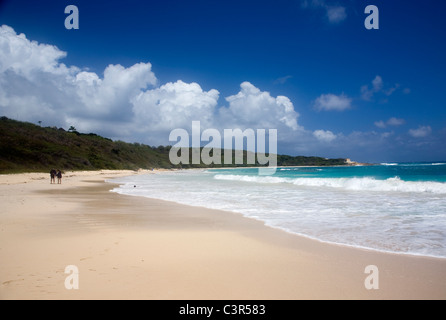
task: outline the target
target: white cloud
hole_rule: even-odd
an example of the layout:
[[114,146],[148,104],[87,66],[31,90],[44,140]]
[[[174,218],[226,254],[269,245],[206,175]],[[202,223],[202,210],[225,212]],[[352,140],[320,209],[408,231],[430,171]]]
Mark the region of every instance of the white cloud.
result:
[[371,100],[374,94],[382,90],[383,85],[383,81],[381,76],[377,75],[372,81],[372,88],[368,88],[370,87],[367,85],[362,86],[361,89],[361,94],[363,99],[367,101]]
[[25,121],[42,121],[48,124],[66,127],[75,124],[71,121],[77,121],[76,126],[79,130],[92,131],[100,131],[105,128],[109,129],[116,126],[105,125],[97,127],[98,123],[129,121],[132,117],[130,99],[143,89],[155,85],[157,81],[149,63],[140,63],[128,68],[118,65],[110,65],[105,69],[103,79],[95,73],[83,71],[77,67],[67,67],[58,61],[65,57],[66,53],[53,46],[28,40],[24,34],[19,35],[11,28],[3,25],[0,29],[0,52],[2,57],[0,71],[0,110],[2,114]]
[[281,128],[285,130],[295,130],[299,129],[297,121],[299,114],[295,111],[292,103],[289,98],[282,96],[272,97],[269,92],[262,91],[248,82],[243,82],[240,86],[240,93],[225,98],[229,105],[227,108],[221,108],[219,113],[222,121],[227,125],[232,124],[236,124],[243,128],[272,128],[277,129]]
[[386,127],[386,123],[384,121],[380,120],[381,121],[378,121],[374,123],[376,127],[380,128],[384,128]]
[[381,137],[385,139],[390,137],[394,135],[394,132],[385,132],[381,134]]
[[[404,137],[392,133],[356,132],[349,135],[338,134],[325,130],[306,130],[298,124],[299,116],[290,99],[284,96],[272,96],[269,92],[263,91],[249,82],[242,82],[238,93],[219,100],[219,92],[214,89],[204,90],[198,83],[186,83],[180,80],[159,85],[150,63],[139,63],[132,66],[108,65],[102,73],[87,72],[83,67],[67,66],[60,62],[67,54],[54,46],[29,40],[22,34],[18,34],[9,26],[1,26],[0,34],[0,115],[31,122],[43,121],[43,126],[61,126],[67,128],[73,124],[80,132],[94,132],[115,139],[152,144],[167,144],[169,130],[180,127],[189,130],[192,120],[200,120],[203,128],[251,128],[278,129],[280,149],[308,155],[340,157],[359,155],[364,160],[377,155],[375,150],[388,148],[390,138],[404,146]],[[315,109],[341,111],[351,108],[352,99],[344,95],[324,94],[315,100]],[[385,87],[381,77],[377,76],[366,89],[374,91],[378,90],[384,95],[396,91]],[[417,138],[427,137],[433,132],[430,126],[421,127],[409,131],[410,136]],[[391,118],[377,122],[379,127],[403,125],[404,119]],[[219,105],[222,99],[224,105]]]
[[317,130],[313,132],[314,137],[316,137],[319,141],[326,142],[331,142],[336,139],[336,135],[331,132],[332,131]]
[[337,6],[332,6],[334,7],[328,6],[326,8],[327,13],[327,17],[330,23],[337,23],[341,22],[347,18],[346,10],[345,7]]
[[432,132],[432,128],[429,126],[420,126],[416,129],[410,129],[409,132],[410,135],[415,138],[423,138],[429,136]]
[[150,132],[159,131],[163,132],[172,130],[174,128],[190,128],[192,121],[201,121],[203,126],[208,126],[213,125],[213,117],[219,96],[219,92],[214,89],[207,91],[203,91],[199,84],[193,83],[188,84],[180,80],[174,83],[168,83],[158,88],[142,92],[132,100],[135,118],[140,127]]
[[405,124],[405,120],[400,118],[392,117],[385,122],[381,120],[374,123],[376,127],[381,128],[385,128],[388,126],[400,126],[404,124]]
[[[385,95],[386,96],[391,96],[394,92],[400,88],[400,84],[395,84],[394,86],[389,88],[385,88],[383,80],[381,76],[377,75],[372,81],[372,86],[367,85],[363,85],[361,88],[361,96],[363,100],[370,101],[376,93],[380,93]],[[403,92],[406,94],[410,93],[410,89],[408,93],[405,89]],[[383,102],[388,102],[388,100],[384,98]]]
[[346,8],[342,6],[338,5],[334,5],[328,4],[326,0],[302,0],[301,3],[302,8],[320,9],[324,10],[327,18],[330,23],[335,24],[339,23],[343,21],[347,18]]
[[343,94],[339,95],[329,94],[322,94],[321,96],[316,99],[314,106],[316,110],[320,111],[324,110],[325,111],[343,111],[351,108],[351,105],[352,99]]
[[202,127],[217,128],[272,128],[280,130],[278,139],[300,128],[297,121],[299,116],[289,98],[282,96],[273,97],[269,92],[262,91],[248,82],[241,83],[240,92],[226,98],[227,106],[218,106],[219,92],[213,88],[205,92],[198,83],[186,83],[180,80],[159,85],[150,63],[139,63],[129,67],[118,65],[110,65],[105,68],[103,76],[75,67],[68,67],[59,61],[67,54],[54,46],[28,40],[24,34],[17,35],[13,29],[7,26],[1,26],[0,34],[0,114],[15,119],[32,122],[43,121],[44,125],[67,127],[73,125],[81,132],[95,132],[116,139],[149,143],[168,143],[168,131],[177,128],[190,129],[192,121],[197,120],[201,121]]
[[380,91],[382,89],[383,85],[383,81],[381,76],[377,75],[373,81],[372,79],[373,90],[376,92]]
[[369,89],[368,85],[363,85],[361,88],[361,96],[363,100],[370,101],[373,96],[374,92],[374,91]]
[[59,59],[66,57],[67,54],[54,46],[45,44],[39,44],[35,41],[29,41],[24,34],[18,34],[9,26],[4,25],[0,27],[0,46],[2,54],[2,57],[0,61],[0,73],[10,70],[17,74],[29,77],[32,72],[41,71],[56,74],[62,74],[68,71],[65,65],[57,63]]
[[77,95],[82,102],[84,109],[85,115],[94,116],[115,116],[119,113],[123,119],[127,119],[131,118],[131,107],[132,109],[131,99],[147,87],[156,85],[157,80],[154,74],[151,70],[151,63],[138,63],[128,68],[118,65],[109,65],[104,72],[104,78],[100,79],[95,73],[83,72],[77,74],[75,83]]
[[404,119],[392,117],[393,118],[391,118],[387,121],[387,125],[394,126],[400,126],[404,124],[405,124],[405,120]]

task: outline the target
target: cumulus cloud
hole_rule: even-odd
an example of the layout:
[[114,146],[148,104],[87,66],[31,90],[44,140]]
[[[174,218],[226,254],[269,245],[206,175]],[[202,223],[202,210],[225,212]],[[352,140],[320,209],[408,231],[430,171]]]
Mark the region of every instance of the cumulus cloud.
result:
[[55,121],[58,115],[54,109],[54,103],[64,102],[63,84],[67,77],[71,81],[74,74],[80,70],[76,68],[68,68],[64,65],[58,63],[58,59],[65,57],[66,53],[51,45],[39,44],[34,41],[29,41],[24,34],[17,34],[10,26],[0,26],[0,112],[5,115],[21,116],[26,120],[38,116]]
[[190,127],[192,121],[201,121],[203,126],[212,126],[214,113],[219,97],[219,92],[214,89],[206,92],[196,83],[189,84],[180,80],[174,83],[167,83],[158,88],[142,92],[132,100],[134,116],[140,127],[144,128],[148,131],[169,131],[175,128],[186,128]]
[[327,19],[330,23],[335,24],[339,23],[343,21],[347,18],[346,8],[342,6],[335,4],[329,4],[329,1],[323,0],[303,0],[301,3],[302,8],[319,9],[325,10],[325,15]]
[[423,138],[429,136],[432,132],[432,128],[429,126],[420,126],[416,129],[410,129],[408,134],[415,138]]
[[[66,66],[58,63],[58,60],[64,58],[67,54],[54,46],[45,44],[40,44],[35,41],[29,41],[24,34],[18,34],[9,26],[4,25],[0,27],[0,46],[2,54],[2,58],[0,61],[0,72],[2,73],[8,70],[20,75],[30,77],[33,72],[46,72],[56,74],[63,74],[69,72]],[[77,71],[76,68],[70,71]]]
[[68,55],[54,46],[28,40],[24,34],[17,34],[11,27],[1,26],[0,32],[0,114],[21,120],[33,122],[41,121],[45,124],[66,127],[73,125],[82,132],[96,132],[115,139],[136,140],[147,143],[168,143],[168,131],[177,128],[189,129],[193,120],[201,121],[202,127],[217,128],[251,128],[276,129],[280,130],[279,138],[300,128],[298,124],[298,114],[289,98],[282,96],[273,97],[270,93],[259,89],[249,82],[242,83],[237,94],[226,97],[227,105],[219,106],[219,93],[215,88],[205,92],[198,83],[186,83],[180,80],[159,85],[150,63],[139,63],[129,67],[118,65],[110,65],[105,68],[102,76],[75,66],[68,67],[59,61]]
[[343,94],[339,95],[329,94],[322,94],[321,96],[317,98],[314,104],[315,109],[319,111],[343,111],[351,108],[351,105],[352,99],[347,96]]
[[285,131],[294,131],[300,128],[297,122],[299,115],[294,109],[293,105],[289,98],[282,96],[273,97],[269,92],[262,91],[249,82],[243,82],[240,86],[240,92],[234,95],[225,98],[229,105],[228,107],[224,107],[219,110],[219,117],[224,125],[235,125],[241,128],[250,128],[281,129]]
[[385,128],[388,126],[400,126],[404,124],[405,124],[405,120],[400,118],[392,117],[385,122],[382,120],[378,121],[374,123],[376,127],[381,128]]
[[383,81],[381,76],[376,76],[374,80],[372,82],[374,92],[375,90],[376,92],[381,90],[383,86]]
[[[217,89],[204,90],[198,83],[187,83],[180,80],[159,85],[150,63],[138,63],[128,67],[117,64],[107,66],[101,73],[95,73],[78,66],[67,66],[61,62],[68,54],[54,46],[31,41],[8,26],[0,26],[0,115],[20,120],[33,122],[42,121],[44,126],[57,126],[67,128],[73,124],[80,132],[94,132],[115,139],[152,144],[167,144],[170,130],[177,128],[190,129],[192,121],[200,120],[202,129],[213,128],[220,130],[227,128],[277,129],[281,153],[296,152],[301,154],[340,157],[360,155],[364,160],[375,155],[377,149],[389,145],[389,140],[404,144],[394,133],[357,132],[347,135],[326,130],[305,130],[299,123],[299,115],[290,99],[282,95],[275,96],[249,82],[242,82],[234,94],[222,97]],[[317,110],[323,111],[327,110],[342,111],[351,108],[352,99],[345,95],[324,94],[316,99],[314,105]],[[432,129],[427,125],[409,131],[410,137],[421,138],[431,135]],[[379,127],[398,126],[404,124],[404,120],[395,117],[377,122]],[[369,84],[370,90],[391,92],[385,86],[380,76]]]
[[149,85],[153,86],[156,85],[156,78],[154,74],[151,70],[151,63],[140,63],[127,68],[120,65],[110,65],[105,69],[103,79],[100,79],[95,73],[83,72],[77,74],[75,80],[76,92],[82,103],[81,105],[85,108],[86,115],[93,116],[116,116],[119,114],[125,119],[130,119],[131,109],[132,108],[131,99]]
[[381,121],[377,121],[374,123],[376,127],[381,128],[386,128],[386,123],[384,121],[380,120]]
[[[77,67],[68,67],[59,60],[65,57],[66,53],[51,45],[41,44],[27,39],[24,34],[17,34],[10,26],[1,26],[0,31],[0,50],[2,58],[0,69],[0,112],[7,116],[33,122],[38,121],[64,127],[71,125],[76,121],[76,127],[80,130],[91,131],[99,128],[90,126],[108,121],[115,122],[119,118],[119,122],[128,121],[132,118],[131,111],[131,98],[147,87],[156,85],[157,79],[152,71],[150,63],[140,63],[128,68],[118,65],[109,65],[105,70],[102,78],[95,73],[83,71]],[[111,129],[117,126],[106,126]]]
[[387,121],[387,125],[392,126],[400,126],[404,124],[405,124],[405,120],[404,119],[392,117],[393,118],[391,118]]
[[319,141],[326,142],[331,142],[336,139],[336,135],[331,132],[332,131],[317,130],[313,132],[314,137],[316,137]]
[[388,138],[392,136],[393,134],[394,136],[394,132],[385,132],[381,134],[381,137],[384,138]]

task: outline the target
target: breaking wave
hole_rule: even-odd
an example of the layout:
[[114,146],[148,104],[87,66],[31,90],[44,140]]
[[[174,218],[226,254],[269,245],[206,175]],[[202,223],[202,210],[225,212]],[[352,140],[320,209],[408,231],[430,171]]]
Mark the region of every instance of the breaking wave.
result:
[[214,179],[221,180],[248,182],[266,184],[278,184],[282,183],[291,184],[298,186],[335,188],[356,191],[369,191],[392,192],[425,193],[446,194],[446,183],[425,181],[403,181],[398,176],[384,180],[380,180],[373,178],[366,177],[360,178],[293,178],[252,176],[244,175],[225,175],[219,174],[214,176]]

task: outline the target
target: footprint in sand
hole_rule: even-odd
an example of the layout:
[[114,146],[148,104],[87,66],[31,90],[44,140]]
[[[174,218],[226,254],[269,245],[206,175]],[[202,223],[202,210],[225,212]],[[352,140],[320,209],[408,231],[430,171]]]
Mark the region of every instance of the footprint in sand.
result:
[[6,281],[1,284],[4,285],[5,285],[5,286],[10,284],[14,282],[22,281],[25,279],[21,278],[23,279],[15,279]]
[[84,261],[85,260],[93,258],[91,257],[84,257],[86,258],[81,258],[80,261]]

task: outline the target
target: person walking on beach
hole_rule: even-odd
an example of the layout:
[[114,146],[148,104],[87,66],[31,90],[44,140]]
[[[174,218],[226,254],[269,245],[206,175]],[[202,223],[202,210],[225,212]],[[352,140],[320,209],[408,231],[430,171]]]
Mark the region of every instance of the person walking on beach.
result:
[[62,182],[61,183],[62,179],[62,173],[59,169],[57,172],[58,184],[61,184]]
[[55,182],[55,178],[57,173],[55,169],[52,169],[50,172],[50,178],[51,176],[50,184],[56,183]]

